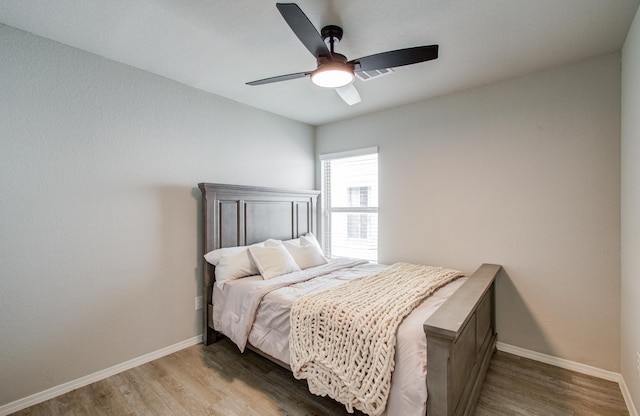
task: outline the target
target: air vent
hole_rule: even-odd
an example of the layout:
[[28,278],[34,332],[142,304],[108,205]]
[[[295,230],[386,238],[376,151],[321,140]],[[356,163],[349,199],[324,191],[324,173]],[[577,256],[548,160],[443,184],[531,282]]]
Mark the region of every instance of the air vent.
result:
[[364,81],[366,81],[386,75],[393,73],[393,71],[390,67],[385,69],[375,70],[363,71],[359,71],[355,72],[356,77]]

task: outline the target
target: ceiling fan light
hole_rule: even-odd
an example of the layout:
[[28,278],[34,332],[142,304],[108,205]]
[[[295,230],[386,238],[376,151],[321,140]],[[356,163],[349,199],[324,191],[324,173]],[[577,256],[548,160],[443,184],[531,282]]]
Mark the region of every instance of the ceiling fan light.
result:
[[354,79],[354,72],[347,67],[341,66],[330,66],[326,67],[321,67],[311,73],[311,81],[318,86],[328,88],[338,88],[350,84]]

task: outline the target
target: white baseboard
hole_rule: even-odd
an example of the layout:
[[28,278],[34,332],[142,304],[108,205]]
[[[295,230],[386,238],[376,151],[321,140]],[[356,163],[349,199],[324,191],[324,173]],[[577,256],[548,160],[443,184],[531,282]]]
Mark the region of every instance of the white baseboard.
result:
[[584,374],[593,376],[610,381],[619,382],[621,374],[609,371],[567,360],[518,347],[498,342],[497,345],[497,349],[511,354],[541,362]]
[[625,381],[623,377],[621,377],[619,384],[628,409],[630,414],[630,416],[638,416],[638,413],[633,401],[632,398]]
[[552,365],[565,369],[600,378],[610,381],[617,382],[620,386],[622,394],[630,414],[630,416],[638,416],[637,412],[625,382],[621,374],[601,369],[583,364],[533,351],[503,343],[497,342],[496,346],[498,350],[522,357]]
[[163,348],[125,362],[51,388],[4,405],[0,406],[0,416],[5,416],[18,411],[61,395],[76,389],[104,379],[130,369],[173,353],[197,344],[202,343],[202,335],[197,336]]

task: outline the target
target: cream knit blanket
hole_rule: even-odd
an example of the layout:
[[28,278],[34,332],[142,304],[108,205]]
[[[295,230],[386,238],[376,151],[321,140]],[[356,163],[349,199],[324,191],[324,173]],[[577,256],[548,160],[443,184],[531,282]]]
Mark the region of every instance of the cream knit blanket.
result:
[[316,395],[329,396],[343,404],[350,413],[356,408],[370,415],[379,415],[384,411],[389,393],[394,362],[397,329],[403,319],[407,315],[427,297],[443,285],[464,275],[458,271],[434,267],[404,263],[398,263],[377,274],[356,279],[337,287],[301,298],[293,304],[291,311],[291,327],[290,338],[291,366],[295,378],[307,378],[310,391]]

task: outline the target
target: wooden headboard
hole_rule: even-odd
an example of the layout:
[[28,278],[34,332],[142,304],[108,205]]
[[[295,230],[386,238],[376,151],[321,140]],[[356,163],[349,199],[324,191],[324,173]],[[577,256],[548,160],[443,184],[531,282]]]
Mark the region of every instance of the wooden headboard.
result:
[[[284,240],[296,238],[309,232],[316,233],[317,215],[317,202],[319,191],[292,190],[251,186],[199,183],[202,194],[203,246],[203,254],[216,249],[221,248],[247,245],[266,240],[270,238]],[[215,340],[215,333],[212,322],[212,290],[215,278],[214,267],[203,260],[203,292],[204,306],[203,341],[206,346]]]

